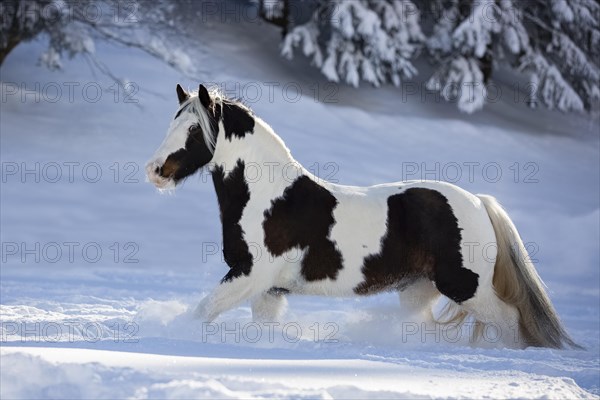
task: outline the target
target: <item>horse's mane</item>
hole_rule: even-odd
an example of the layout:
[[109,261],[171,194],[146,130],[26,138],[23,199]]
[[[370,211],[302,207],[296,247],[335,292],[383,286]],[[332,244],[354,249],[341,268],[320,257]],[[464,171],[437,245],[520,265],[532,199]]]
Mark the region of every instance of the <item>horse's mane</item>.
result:
[[[211,152],[214,152],[216,144],[216,138],[214,134],[214,130],[211,124],[211,119],[205,108],[201,103],[198,95],[198,91],[189,92],[190,97],[182,104],[177,112],[177,114],[189,107],[189,109],[198,119],[200,127],[202,131],[204,140]],[[209,94],[212,101],[211,107],[213,112],[215,107],[218,106],[221,108],[221,114],[224,119],[224,110],[223,105],[226,104],[234,105],[239,107],[253,116],[252,110],[240,99],[235,99],[227,98],[220,89],[214,87],[209,89]]]

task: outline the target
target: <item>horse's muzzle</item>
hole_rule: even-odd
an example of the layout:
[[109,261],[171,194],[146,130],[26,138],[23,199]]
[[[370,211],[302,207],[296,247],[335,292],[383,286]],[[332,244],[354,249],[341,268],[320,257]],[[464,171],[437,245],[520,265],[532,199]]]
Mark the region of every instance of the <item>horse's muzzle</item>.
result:
[[170,189],[175,187],[175,182],[170,173],[166,178],[164,175],[164,163],[157,160],[146,163],[146,173],[148,181],[152,183],[159,189]]

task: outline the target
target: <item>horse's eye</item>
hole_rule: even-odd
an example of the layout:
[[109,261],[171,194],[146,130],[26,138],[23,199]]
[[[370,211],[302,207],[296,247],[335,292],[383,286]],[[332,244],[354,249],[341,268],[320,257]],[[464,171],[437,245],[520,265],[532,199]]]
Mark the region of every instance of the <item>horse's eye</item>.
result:
[[189,127],[188,132],[190,134],[192,134],[195,130],[199,129],[199,125],[193,125]]

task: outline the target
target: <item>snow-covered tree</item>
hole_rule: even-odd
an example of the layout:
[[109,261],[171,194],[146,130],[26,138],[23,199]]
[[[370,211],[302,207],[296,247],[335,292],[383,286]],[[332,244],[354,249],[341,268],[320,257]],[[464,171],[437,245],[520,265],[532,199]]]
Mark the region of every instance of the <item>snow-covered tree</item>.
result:
[[598,82],[599,74],[598,51],[600,34],[598,23],[600,7],[594,0],[573,0],[568,3],[564,0],[480,0],[476,1],[454,0],[438,0],[432,5],[438,8],[439,16],[427,41],[428,51],[438,68],[428,83],[429,89],[439,89],[445,97],[457,95],[445,89],[450,85],[460,92],[458,104],[461,110],[471,112],[481,108],[485,102],[486,86],[496,65],[506,64],[529,75],[531,100],[530,105],[535,105],[537,99],[548,107],[564,111],[590,109],[598,102],[599,94]]
[[3,0],[0,4],[0,65],[14,48],[20,44],[41,37],[47,39],[48,47],[40,56],[40,62],[52,69],[60,69],[65,56],[82,55],[103,72],[120,81],[110,73],[110,69],[95,57],[95,41],[105,40],[140,49],[184,70],[189,63],[187,56],[175,47],[168,44],[167,37],[179,32],[176,19],[182,14],[178,7],[188,5],[189,1],[172,2],[160,0],[156,2],[111,0]]
[[534,107],[537,103],[564,111],[597,110],[600,99],[599,77],[600,53],[600,5],[597,0],[334,0],[306,1],[314,10],[309,21],[295,22],[287,0],[258,0],[271,14],[281,16],[286,8],[285,29],[281,55],[291,59],[299,48],[328,79],[356,86],[363,80],[377,86],[389,82],[398,85],[400,81],[416,74],[414,59],[422,54],[427,55],[435,70],[427,82],[428,90],[439,90],[444,98],[456,101],[461,111],[472,112],[484,106],[490,81],[499,66],[506,66],[524,75],[530,83],[526,88],[531,97],[529,104]]
[[599,23],[600,13],[600,4],[595,0],[552,0],[547,4],[534,3],[528,8],[523,10],[523,17],[530,25],[531,46],[521,60],[521,68],[531,72],[533,79],[538,82],[537,95],[546,106],[563,110],[577,110],[597,108],[600,100],[600,27]]
[[342,81],[357,87],[362,80],[377,86],[389,81],[399,86],[402,78],[411,78],[416,72],[411,60],[424,40],[418,21],[419,15],[416,6],[409,0],[335,0],[318,3],[309,21],[292,27],[284,38],[282,48],[282,55],[291,59],[296,48],[301,48],[304,55],[311,58],[314,65],[319,68],[327,78],[335,82]]

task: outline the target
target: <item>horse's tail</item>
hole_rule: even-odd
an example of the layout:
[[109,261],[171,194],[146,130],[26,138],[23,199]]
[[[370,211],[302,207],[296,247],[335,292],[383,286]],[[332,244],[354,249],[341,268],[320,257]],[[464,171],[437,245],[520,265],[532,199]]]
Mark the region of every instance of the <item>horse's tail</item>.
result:
[[494,270],[493,285],[499,298],[519,311],[519,326],[521,335],[527,344],[533,346],[556,348],[563,348],[568,345],[574,348],[582,348],[570,338],[563,326],[544,288],[544,284],[536,271],[516,228],[506,212],[494,197],[485,195],[478,195],[485,206],[495,233],[497,244],[497,257]]

